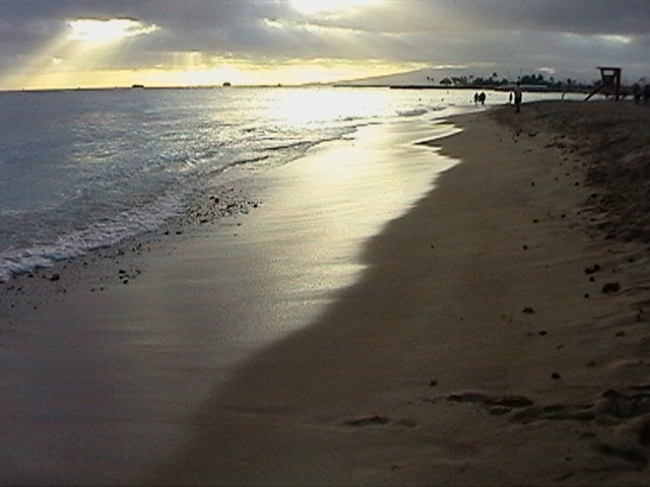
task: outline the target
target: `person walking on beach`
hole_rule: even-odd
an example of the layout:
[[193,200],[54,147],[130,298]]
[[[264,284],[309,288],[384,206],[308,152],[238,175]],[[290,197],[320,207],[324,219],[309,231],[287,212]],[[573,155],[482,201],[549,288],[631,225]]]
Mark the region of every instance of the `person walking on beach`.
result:
[[516,113],[520,113],[522,98],[522,93],[519,80],[517,81],[515,86],[513,90],[514,94],[514,98],[516,110]]
[[634,103],[635,105],[639,105],[641,100],[642,94],[641,88],[639,84],[635,83],[633,86],[633,93]]

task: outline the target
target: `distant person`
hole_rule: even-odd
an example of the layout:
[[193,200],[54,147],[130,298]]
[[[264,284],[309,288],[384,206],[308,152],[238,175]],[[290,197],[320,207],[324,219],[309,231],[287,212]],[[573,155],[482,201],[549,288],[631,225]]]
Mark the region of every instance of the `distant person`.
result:
[[474,103],[477,104],[478,104],[479,98],[479,96],[478,92],[475,92],[474,97]]
[[520,83],[518,80],[513,90],[514,96],[515,105],[516,109],[516,113],[520,113],[522,100],[522,92],[521,88]]
[[483,105],[484,105],[486,100],[486,96],[485,92],[481,92],[479,96],[479,100],[482,106]]
[[509,103],[507,104],[512,105],[513,101],[513,94],[511,91],[509,94]]
[[633,86],[633,93],[634,103],[635,105],[639,105],[641,100],[642,94],[641,88],[639,84],[635,83]]

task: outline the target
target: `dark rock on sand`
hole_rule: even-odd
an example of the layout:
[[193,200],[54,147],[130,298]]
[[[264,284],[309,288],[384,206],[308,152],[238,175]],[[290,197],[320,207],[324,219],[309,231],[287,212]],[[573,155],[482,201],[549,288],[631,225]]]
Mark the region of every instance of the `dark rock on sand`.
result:
[[606,294],[614,293],[619,291],[620,289],[620,284],[617,282],[611,282],[605,284],[602,289],[602,292]]

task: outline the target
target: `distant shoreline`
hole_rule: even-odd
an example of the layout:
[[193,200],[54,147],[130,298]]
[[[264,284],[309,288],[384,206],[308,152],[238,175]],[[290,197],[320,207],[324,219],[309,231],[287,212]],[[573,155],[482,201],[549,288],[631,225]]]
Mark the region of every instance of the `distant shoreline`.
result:
[[[385,88],[399,90],[447,90],[484,91],[510,91],[514,85],[490,86],[450,86],[450,87],[439,85],[361,85],[342,85],[338,84],[333,87],[340,88]],[[582,93],[587,94],[591,90],[579,89],[570,89],[551,88],[544,86],[531,86],[522,86],[522,91],[527,92],[556,93]]]
[[[358,85],[333,83],[335,84],[276,85],[232,85],[228,86],[220,85],[172,86],[150,86],[140,85],[105,87],[50,88],[18,89],[0,89],[0,93],[40,93],[63,92],[83,92],[116,91],[187,90],[240,89],[307,89],[311,88],[376,89],[407,90],[434,90],[481,91],[510,91],[512,85],[502,86],[458,86],[426,85],[399,85]],[[586,94],[592,91],[587,89],[569,89],[551,88],[543,86],[524,86],[522,91],[527,92],[554,93],[581,93]]]

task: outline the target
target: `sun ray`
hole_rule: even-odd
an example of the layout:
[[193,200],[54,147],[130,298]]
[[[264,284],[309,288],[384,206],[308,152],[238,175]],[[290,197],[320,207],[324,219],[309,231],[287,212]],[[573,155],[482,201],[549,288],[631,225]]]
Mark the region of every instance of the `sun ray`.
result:
[[[0,79],[0,85],[4,89],[44,89],[56,87],[73,87],[88,86],[89,80],[93,79],[92,72],[103,72],[121,68],[117,65],[121,54],[128,52],[126,48],[140,36],[151,34],[158,30],[157,26],[130,19],[78,19],[68,20],[58,35],[38,51],[24,57],[15,69]],[[95,85],[99,83],[106,84],[106,78],[94,76],[95,80],[89,82]]]
[[[153,53],[144,60],[135,56],[138,51],[135,47],[142,37],[153,34],[159,30],[155,25],[128,19],[99,20],[93,19],[76,19],[62,23],[59,33],[39,50],[19,59],[12,71],[0,77],[0,88],[6,89],[107,88],[140,84],[151,86],[184,86],[221,85],[226,82],[238,85],[297,85],[309,83],[323,83],[346,79],[373,76],[411,68],[403,64],[398,65],[377,60],[372,62],[375,46],[368,44],[362,32],[351,29],[330,29],[307,22],[299,28],[329,43],[334,37],[349,47],[366,53],[362,67],[356,60],[347,60],[338,55],[320,59],[316,58],[308,60],[268,57],[251,60],[201,51],[186,51]],[[295,25],[276,21],[271,27],[278,29],[286,29],[289,36],[295,30]],[[345,8],[365,2],[378,0],[345,1]],[[338,3],[334,1],[328,8],[332,8]]]
[[158,29],[155,25],[146,25],[138,21],[131,19],[118,18],[105,20],[91,19],[78,19],[67,21],[71,31],[70,38],[77,41],[105,44],[152,33]]

